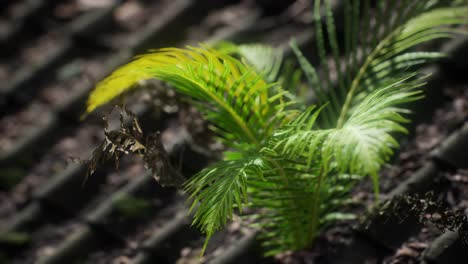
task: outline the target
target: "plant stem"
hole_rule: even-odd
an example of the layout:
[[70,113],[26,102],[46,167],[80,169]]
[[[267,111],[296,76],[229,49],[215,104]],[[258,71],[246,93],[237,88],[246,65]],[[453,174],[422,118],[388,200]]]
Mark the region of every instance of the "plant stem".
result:
[[373,188],[376,202],[375,200],[375,202],[377,205],[378,206],[380,202],[380,192],[379,181],[379,177],[377,173],[376,173],[372,175],[371,176],[373,183]]
[[287,188],[289,185],[289,181],[283,168],[278,162],[272,159],[269,159],[270,163],[271,161],[275,167],[278,168],[279,172],[280,175],[284,178],[286,185]]
[[313,195],[312,207],[311,222],[310,228],[308,234],[309,235],[308,240],[310,244],[312,244],[317,232],[318,222],[318,215],[320,207],[319,205],[320,201],[320,191],[325,170],[323,166],[322,166],[319,173],[315,187],[315,189]]
[[345,103],[344,103],[340,113],[339,118],[337,122],[337,128],[339,129],[343,127],[345,120],[346,114],[349,110],[353,98],[359,86],[361,80],[365,75],[368,68],[371,64],[375,57],[379,54],[380,50],[384,47],[394,34],[396,32],[399,30],[395,30],[379,43],[369,56],[366,59],[362,67],[360,68],[358,73],[352,82],[351,87],[346,97]]
[[244,132],[248,139],[254,144],[258,144],[258,140],[257,139],[254,135],[249,127],[239,115],[221,99],[217,96],[211,92],[205,89],[204,89],[207,93],[209,97],[210,97],[223,108],[228,112],[229,112],[236,122]]

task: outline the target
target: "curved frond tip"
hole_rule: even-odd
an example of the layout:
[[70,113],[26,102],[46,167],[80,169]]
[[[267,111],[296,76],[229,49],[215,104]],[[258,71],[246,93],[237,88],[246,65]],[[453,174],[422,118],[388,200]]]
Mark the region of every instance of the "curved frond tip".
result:
[[99,83],[89,96],[87,106],[88,113],[128,91],[135,87],[138,82],[153,78],[166,82],[179,92],[190,97],[200,103],[196,105],[215,126],[214,130],[228,140],[228,145],[234,141],[256,143],[260,142],[265,136],[271,134],[274,128],[282,119],[284,110],[287,105],[283,95],[271,96],[270,89],[274,86],[264,81],[263,76],[250,66],[222,52],[203,47],[189,47],[185,49],[173,48],[160,49],[153,52],[136,57],[133,61],[119,68],[108,77]]

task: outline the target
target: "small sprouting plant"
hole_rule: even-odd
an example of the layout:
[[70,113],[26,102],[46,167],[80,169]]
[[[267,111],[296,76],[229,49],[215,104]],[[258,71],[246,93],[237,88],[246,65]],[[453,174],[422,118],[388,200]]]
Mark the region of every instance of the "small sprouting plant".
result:
[[[468,6],[454,6],[456,1],[412,0],[389,1],[351,0],[344,1],[344,40],[339,42],[330,0],[315,0],[314,4],[315,34],[319,67],[315,69],[303,55],[293,40],[291,45],[313,93],[314,105],[309,105],[306,99],[297,94],[297,85],[289,81],[298,79],[282,75],[282,54],[276,49],[260,45],[223,45],[217,49],[208,46],[160,49],[137,57],[99,83],[88,99],[87,113],[137,87],[140,81],[154,78],[165,82],[177,92],[191,98],[193,103],[210,123],[212,129],[227,149],[222,160],[202,170],[184,183],[183,187],[193,202],[191,209],[195,211],[193,223],[209,238],[237,213],[252,217],[267,254],[299,249],[310,246],[323,229],[337,221],[355,217],[343,210],[350,201],[349,192],[357,182],[370,177],[378,200],[378,171],[387,162],[398,145],[393,133],[407,132],[403,125],[409,121],[403,116],[409,112],[404,104],[423,98],[424,77],[418,73],[418,66],[443,56],[440,52],[417,51],[414,46],[431,40],[451,37],[462,30],[455,25],[467,24]],[[134,139],[119,134],[122,140],[130,142],[128,147],[144,151],[145,147],[136,144]],[[325,14],[322,22],[321,11]]]

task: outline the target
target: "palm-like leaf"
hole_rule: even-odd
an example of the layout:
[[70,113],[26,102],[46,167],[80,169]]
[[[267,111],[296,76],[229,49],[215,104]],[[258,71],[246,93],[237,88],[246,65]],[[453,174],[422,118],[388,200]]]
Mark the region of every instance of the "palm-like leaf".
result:
[[[402,125],[408,121],[403,115],[409,112],[401,105],[423,97],[420,88],[423,83],[416,70],[418,65],[444,56],[437,52],[425,52],[414,50],[416,45],[435,39],[450,37],[460,31],[453,26],[468,23],[468,6],[444,7],[444,1],[430,0],[376,1],[374,8],[369,0],[344,0],[344,46],[339,47],[334,15],[331,11],[331,0],[314,0],[314,16],[316,23],[317,52],[321,69],[316,69],[307,60],[293,41],[292,48],[315,94],[317,104],[322,107],[318,110],[313,107],[293,119],[303,108],[290,92],[277,83],[268,83],[282,78],[278,74],[282,57],[275,49],[252,45],[241,46],[227,45],[219,51],[207,48],[165,49],[141,56],[119,69],[99,84],[88,100],[88,112],[129,90],[142,80],[154,78],[167,82],[179,92],[193,98],[195,104],[213,124],[213,129],[236,153],[200,172],[184,185],[193,202],[192,209],[199,205],[193,222],[209,237],[233,216],[234,208],[242,209],[246,204],[259,209],[255,215],[269,254],[307,247],[322,229],[335,221],[352,217],[341,210],[349,202],[348,193],[358,180],[370,175],[374,181],[375,192],[378,196],[378,170],[388,161],[398,144],[393,135],[397,132],[407,132]],[[325,28],[321,26],[321,9],[325,9]],[[240,61],[230,55],[242,57]],[[329,42],[325,44],[325,33]],[[331,53],[331,61],[326,58]]]
[[276,169],[272,169],[260,179],[256,178],[251,185],[255,188],[252,194],[252,203],[264,210],[259,217],[261,227],[266,230],[262,236],[266,242],[267,254],[273,254],[286,250],[305,248],[318,235],[320,230],[337,220],[349,219],[354,216],[340,212],[349,200],[347,194],[357,181],[367,175],[374,176],[376,186],[378,186],[377,177],[381,165],[387,162],[398,143],[392,136],[392,132],[407,132],[401,124],[408,121],[400,114],[407,112],[396,105],[419,99],[422,91],[416,89],[423,84],[413,74],[389,82],[387,86],[370,93],[358,104],[342,128],[322,129],[315,128],[314,124],[320,112],[312,108],[273,135],[268,145],[263,152],[273,160],[279,160]]
[[248,182],[255,190],[252,194],[251,200],[254,206],[259,208],[259,213],[254,217],[257,221],[254,227],[258,227],[262,231],[259,236],[266,251],[265,255],[272,255],[289,250],[298,250],[311,245],[321,230],[338,221],[354,219],[354,215],[343,212],[350,200],[347,194],[361,177],[354,175],[328,173],[320,176],[320,172],[313,169],[304,170],[299,167],[307,165],[299,164],[291,168],[291,161],[287,164],[281,164],[286,167],[288,184],[284,183],[284,178],[265,174],[265,179],[253,179]]
[[259,44],[250,44],[236,45],[232,43],[228,42],[223,42],[217,45],[217,49],[221,52],[227,54],[236,54],[240,56],[243,61],[244,59],[246,63],[253,66],[257,72],[263,75],[266,81],[271,83],[276,82],[279,74],[280,69],[282,65],[283,59],[283,55],[281,50],[272,47]]
[[[363,17],[370,18],[370,1],[346,1],[345,8],[347,10],[345,20],[346,25],[345,48],[347,56],[343,60],[345,67],[337,67],[338,83],[336,88],[329,82],[319,83],[317,72],[311,64],[307,62],[293,42],[292,47],[305,73],[313,87],[320,103],[331,101],[330,106],[325,109],[321,121],[322,126],[332,128],[326,148],[334,153],[334,159],[344,171],[367,175],[376,174],[382,164],[391,153],[390,147],[397,147],[396,142],[389,132],[405,131],[399,123],[406,122],[398,112],[406,112],[396,107],[400,104],[420,98],[414,89],[420,86],[418,80],[408,81],[415,78],[401,76],[414,66],[444,56],[437,52],[404,52],[416,45],[437,38],[449,37],[459,30],[449,26],[468,22],[468,7],[454,7],[438,8],[438,1],[398,1],[402,9],[392,17],[389,15],[390,22],[382,20],[379,16],[394,5],[397,1],[377,1],[378,10],[374,17],[376,24],[369,26],[371,19],[359,22],[357,18],[361,9],[360,4],[364,3]],[[335,64],[339,65],[339,47],[335,44],[336,37],[334,21],[330,8],[330,0],[325,0],[325,7],[327,11],[326,21],[327,29]],[[329,81],[330,64],[326,62],[323,30],[317,28],[317,44],[322,67]],[[349,32],[358,32],[357,26],[362,31],[360,50],[356,49],[358,38],[351,36]],[[322,1],[316,0],[315,5],[315,22],[320,23],[319,12]],[[366,36],[370,32],[381,37],[380,41]],[[358,56],[358,50],[363,54]],[[360,65],[359,69],[353,65]]]
[[97,107],[108,102],[134,87],[141,81],[153,78],[167,82],[179,92],[196,100],[195,104],[204,112],[206,117],[215,125],[214,130],[220,134],[228,145],[233,145],[240,142],[259,143],[265,136],[270,134],[277,124],[284,118],[283,111],[286,104],[281,93],[271,96],[269,91],[272,85],[265,82],[260,74],[245,64],[241,63],[230,56],[207,48],[196,48],[190,47],[187,49],[167,48],[137,57],[134,61],[120,68],[98,84],[96,88],[89,97],[87,111],[92,111]]
[[[254,175],[262,178],[263,160],[257,157],[245,158],[238,160],[222,161],[211,167],[204,169],[196,175],[185,184],[185,188],[187,192],[191,193],[192,205],[191,210],[199,204],[194,217],[194,224],[207,234],[207,242],[213,233],[222,228],[232,217],[234,207],[236,207],[241,211],[245,203],[247,203],[247,175]],[[204,250],[207,247],[205,242]]]
[[282,62],[282,55],[281,50],[266,46],[257,44],[252,44],[250,45],[240,45],[238,48],[238,52],[249,64],[254,66],[257,71],[261,73],[265,76],[265,80],[269,82],[274,82],[277,80],[279,72]]
[[258,226],[264,230],[259,236],[264,240],[263,246],[267,249],[266,255],[271,255],[287,250],[294,250],[303,248],[311,244],[314,238],[318,236],[321,229],[326,227],[335,221],[353,218],[353,215],[340,212],[349,199],[346,195],[357,180],[363,176],[343,174],[334,162],[327,167],[322,166],[329,163],[331,152],[325,152],[324,147],[332,130],[322,130],[313,128],[321,109],[317,110],[312,107],[273,135],[262,153],[270,161],[268,170],[264,172],[263,178],[252,176],[249,182],[251,188],[252,204],[262,209],[257,216]]
[[386,163],[392,154],[392,149],[398,147],[398,143],[393,137],[391,133],[407,131],[401,124],[409,121],[400,114],[409,112],[397,106],[401,104],[413,101],[422,98],[421,92],[418,88],[423,84],[417,79],[412,81],[408,81],[415,76],[409,76],[394,80],[385,86],[372,92],[368,95],[352,109],[350,117],[347,119],[342,128],[333,129],[328,138],[326,144],[327,146],[326,151],[330,152],[328,156],[332,155],[340,168],[340,171],[364,175],[376,175],[382,164]]
[[[341,127],[349,116],[357,95],[361,91],[381,87],[379,83],[385,82],[387,77],[393,78],[394,74],[404,69],[441,57],[441,53],[431,52],[413,52],[405,53],[416,45],[439,38],[448,38],[461,31],[451,26],[468,23],[468,6],[441,7],[443,1],[433,1],[429,0],[417,1],[404,0],[398,1],[377,1],[377,10],[371,11],[369,0],[357,0],[345,1],[345,38],[344,57],[340,60],[342,52],[336,42],[337,38],[334,21],[331,11],[331,0],[324,0],[324,6],[327,12],[325,21],[333,59],[333,63],[337,70],[338,79],[336,84],[332,83],[330,63],[326,60],[326,48],[323,40],[325,35],[320,27],[316,27],[318,53],[325,81],[321,83],[315,82],[314,89],[320,103],[331,101],[329,108],[325,110],[324,115],[327,119],[330,127],[336,126]],[[321,18],[319,11],[322,6],[321,0],[315,0],[315,17],[317,25],[321,23]],[[309,74],[309,78],[317,80],[316,74],[311,70],[311,66],[302,61],[305,72]],[[398,12],[390,13],[393,8],[398,8]],[[365,19],[358,20],[361,14]],[[297,49],[296,54],[300,55]]]
[[[309,122],[314,118],[305,118],[297,121],[293,128],[287,128],[274,135],[269,147],[293,163],[281,166],[290,166],[301,161],[307,161],[309,174],[309,184],[297,184],[305,188],[290,192],[289,203],[293,205],[280,205],[279,209],[289,208],[295,204],[301,204],[302,216],[297,215],[291,218],[285,216],[288,212],[278,212],[278,205],[263,204],[269,211],[278,213],[276,217],[285,221],[271,223],[264,219],[270,234],[282,235],[297,242],[293,244],[283,241],[281,245],[276,245],[276,249],[285,250],[288,244],[291,249],[308,245],[300,239],[306,237],[311,241],[321,226],[316,218],[326,222],[327,215],[337,215],[333,207],[326,210],[328,203],[321,204],[334,196],[328,196],[328,189],[340,185],[339,197],[346,194],[356,181],[364,176],[372,176],[376,195],[378,196],[378,171],[383,164],[388,161],[398,144],[393,136],[394,132],[406,132],[402,124],[409,121],[401,115],[408,112],[400,105],[423,97],[419,88],[423,83],[416,73],[406,72],[414,66],[444,56],[436,52],[404,52],[416,45],[434,39],[452,36],[457,30],[450,25],[467,23],[468,8],[464,7],[448,8],[437,8],[436,1],[419,1],[415,4],[408,1],[401,1],[401,6],[406,8],[394,18],[393,22],[385,26],[386,21],[376,18],[378,23],[372,26],[366,24],[370,20],[358,21],[360,1],[346,1],[347,14],[353,14],[352,18],[345,19],[348,26],[345,33],[359,32],[358,27],[381,35],[381,41],[364,36],[358,48],[358,37],[348,35],[345,39],[346,58],[340,59],[340,52],[336,41],[334,20],[331,14],[330,1],[325,0],[327,30],[334,64],[346,67],[336,67],[338,80],[332,83],[330,63],[326,60],[325,53],[324,36],[321,27],[317,27],[317,44],[321,65],[321,72],[317,71],[302,55],[296,44],[292,41],[292,48],[314,90],[318,104],[330,103],[319,117],[319,125],[322,129],[313,129]],[[320,14],[321,1],[317,0],[315,4],[315,21],[320,25]],[[393,3],[380,1],[378,13],[388,9]],[[291,228],[303,225],[302,234],[297,237]],[[369,1],[364,1],[364,16],[369,16]],[[318,76],[325,76],[325,81],[321,82]],[[310,223],[309,228],[305,228],[305,223]],[[308,173],[304,168],[302,175]]]

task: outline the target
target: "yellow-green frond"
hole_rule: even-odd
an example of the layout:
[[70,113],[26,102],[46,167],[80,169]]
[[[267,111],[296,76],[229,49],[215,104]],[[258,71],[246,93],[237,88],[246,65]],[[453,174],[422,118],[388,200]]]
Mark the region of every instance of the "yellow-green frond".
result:
[[168,83],[177,91],[190,97],[196,102],[198,107],[215,126],[215,130],[230,142],[243,142],[258,143],[266,136],[271,134],[277,123],[282,120],[284,108],[289,104],[282,95],[273,97],[269,91],[273,85],[264,81],[263,75],[250,66],[238,60],[227,54],[203,46],[201,47],[189,47],[185,49],[173,48],[160,49],[138,57],[133,61],[123,66],[99,83],[89,97],[87,105],[87,112],[90,112],[136,86],[139,81],[154,78]]

